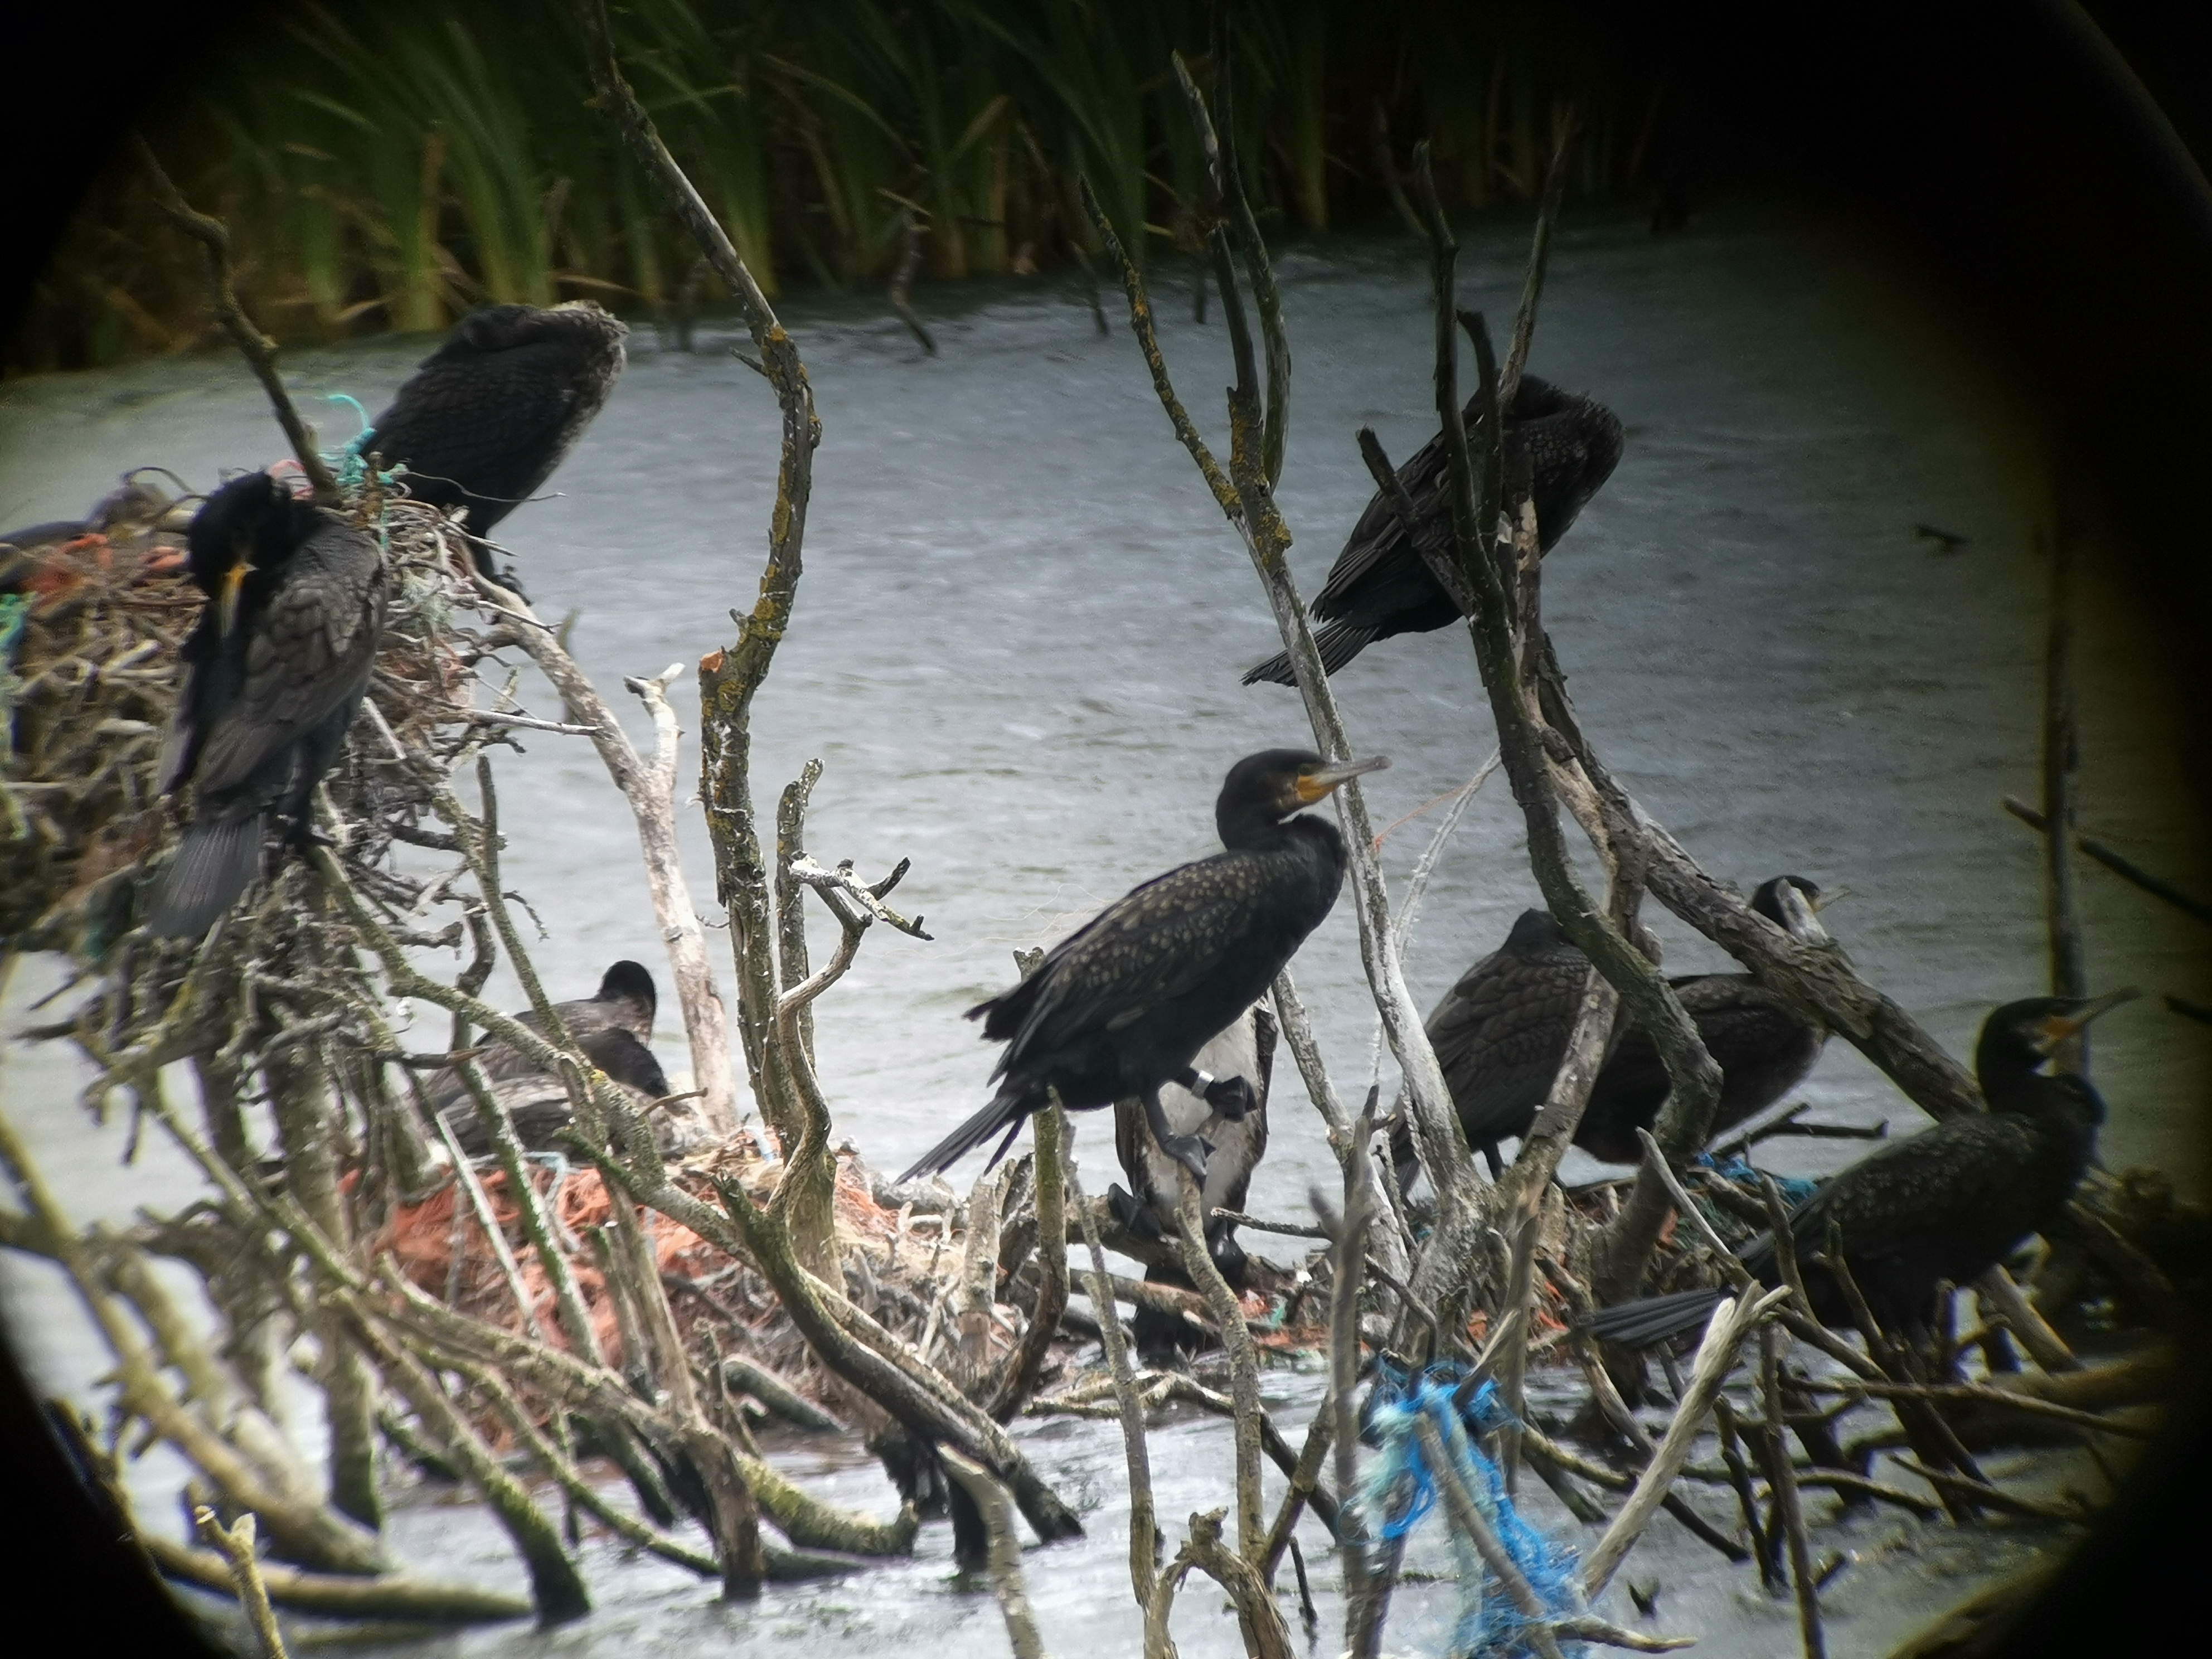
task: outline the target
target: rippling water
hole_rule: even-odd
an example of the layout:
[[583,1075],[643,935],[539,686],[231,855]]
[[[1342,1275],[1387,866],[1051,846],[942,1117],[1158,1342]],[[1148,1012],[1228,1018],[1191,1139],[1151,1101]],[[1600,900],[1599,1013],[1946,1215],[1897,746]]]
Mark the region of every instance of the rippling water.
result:
[[[1623,781],[1711,870],[1744,886],[1786,870],[1855,894],[1826,918],[1863,969],[1963,1054],[1984,1011],[2044,984],[2038,843],[1996,802],[2035,791],[2045,577],[2030,543],[2047,490],[2023,395],[1905,262],[1860,226],[1754,199],[1664,242],[1602,215],[1567,224],[1557,241],[1531,369],[1607,401],[1627,427],[1626,458],[1547,563],[1547,614],[1585,724]],[[817,1013],[820,1067],[840,1123],[878,1166],[896,1168],[983,1099],[993,1056],[958,1011],[1012,980],[1011,950],[1048,941],[1138,880],[1212,849],[1212,796],[1238,755],[1308,738],[1294,693],[1237,679],[1279,644],[1247,558],[1172,436],[1124,327],[1100,338],[1077,289],[1009,283],[925,293],[941,356],[926,359],[873,298],[788,306],[824,426],[797,613],[755,716],[759,800],[819,756],[810,844],[871,874],[911,858],[901,897],[936,942],[877,933]],[[541,612],[580,611],[573,646],[604,689],[726,644],[757,581],[774,483],[777,421],[770,391],[706,327],[696,356],[661,350],[645,329],[613,399],[543,501],[502,526]],[[1280,260],[1297,369],[1283,503],[1304,589],[1313,592],[1370,489],[1350,434],[1367,423],[1401,462],[1431,432],[1427,283],[1411,244],[1341,242]],[[0,525],[80,513],[128,465],[166,465],[199,484],[280,451],[259,393],[229,357],[203,356],[0,386]],[[539,962],[558,994],[583,994],[615,957],[660,963],[629,816],[584,741],[535,734],[499,763],[513,878],[547,922]],[[2081,603],[2082,823],[2151,867],[2200,886],[2160,648],[2110,578],[2116,556],[2085,532]],[[1395,757],[1369,794],[1380,825],[1466,779],[1493,741],[1465,636],[1450,630],[1375,647],[1336,680],[1355,747]],[[1478,799],[1435,877],[1407,969],[1425,1006],[1537,896],[1503,779]],[[2212,1037],[2146,1002],[2099,1027],[2097,1071],[2113,1109],[2105,1157],[2194,1170],[2194,1113]],[[2081,878],[2094,978],[2212,1000],[2188,925],[2091,867]],[[1364,1084],[1373,1031],[1349,906],[1340,906],[1294,966],[1342,1086]],[[84,1126],[65,1062],[12,1047],[7,1100],[48,1156],[90,1181],[114,1148]],[[1160,273],[1164,343],[1187,404],[1216,433],[1227,351],[1219,325],[1192,323],[1182,266]],[[1252,1207],[1287,1213],[1333,1165],[1294,1078],[1279,1095]],[[423,349],[420,342],[292,355],[293,384],[380,407]],[[1831,1120],[1923,1121],[1853,1050],[1834,1043],[1803,1091]],[[1466,235],[1462,298],[1505,319],[1517,297],[1525,227],[1500,220]],[[8,1262],[4,1285],[48,1370],[78,1348],[51,1282]],[[1766,1149],[1774,1168],[1814,1173],[1855,1156],[1853,1143],[1783,1140]],[[1674,972],[1726,962],[1651,906]],[[1105,1121],[1085,1120],[1077,1141],[1095,1188],[1112,1159]],[[1428,835],[1420,819],[1387,843],[1385,869],[1400,883]],[[712,892],[696,810],[684,823],[695,896]],[[1925,521],[1972,538],[1947,556],[1912,534]],[[1124,1595],[1112,1559],[1088,1580],[1103,1606]],[[86,1215],[113,1211],[130,1185],[77,1195]],[[671,1071],[689,1062],[663,1021]],[[158,1168],[137,1189],[174,1194]]]

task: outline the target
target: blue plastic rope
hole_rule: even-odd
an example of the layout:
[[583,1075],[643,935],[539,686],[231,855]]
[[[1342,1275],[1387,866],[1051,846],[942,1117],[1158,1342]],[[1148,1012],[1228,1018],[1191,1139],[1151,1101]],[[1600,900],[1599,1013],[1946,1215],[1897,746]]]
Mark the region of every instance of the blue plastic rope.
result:
[[[1575,1549],[1548,1537],[1519,1515],[1497,1466],[1477,1448],[1474,1439],[1514,1423],[1491,1382],[1485,1382],[1463,1407],[1455,1404],[1455,1392],[1464,1374],[1455,1363],[1440,1362],[1416,1376],[1386,1359],[1381,1360],[1369,1403],[1370,1425],[1382,1451],[1364,1481],[1361,1505],[1385,1540],[1402,1540],[1437,1504],[1439,1486],[1421,1445],[1417,1425],[1425,1415],[1435,1424],[1462,1486],[1470,1493],[1484,1520],[1538,1596],[1548,1618],[1581,1611]],[[1459,1571],[1462,1608],[1448,1650],[1453,1659],[1505,1659],[1531,1652],[1524,1636],[1528,1620],[1456,1526],[1450,1532]]]
[[[1731,1158],[1723,1164],[1708,1153],[1698,1153],[1692,1163],[1756,1194],[1760,1190],[1759,1171],[1741,1158]],[[1813,1197],[1819,1190],[1819,1183],[1810,1179],[1773,1176],[1786,1203],[1793,1209]]]

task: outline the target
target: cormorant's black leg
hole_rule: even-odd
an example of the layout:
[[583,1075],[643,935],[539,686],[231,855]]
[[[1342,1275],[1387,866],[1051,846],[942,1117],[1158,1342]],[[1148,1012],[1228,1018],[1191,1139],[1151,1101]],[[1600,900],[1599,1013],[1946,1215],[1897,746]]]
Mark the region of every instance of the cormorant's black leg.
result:
[[1202,1183],[1205,1178],[1207,1157],[1212,1148],[1198,1136],[1174,1134],[1167,1121],[1157,1088],[1148,1090],[1142,1097],[1147,1124],[1162,1151],[1192,1173],[1194,1178]]
[[1241,1076],[1218,1079],[1195,1067],[1187,1067],[1174,1080],[1182,1088],[1204,1100],[1224,1121],[1238,1121],[1258,1104],[1258,1092],[1249,1081]]
[[1139,1237],[1155,1239],[1164,1237],[1158,1214],[1147,1205],[1140,1203],[1118,1184],[1109,1184],[1106,1195],[1109,1212],[1117,1224],[1126,1231]]

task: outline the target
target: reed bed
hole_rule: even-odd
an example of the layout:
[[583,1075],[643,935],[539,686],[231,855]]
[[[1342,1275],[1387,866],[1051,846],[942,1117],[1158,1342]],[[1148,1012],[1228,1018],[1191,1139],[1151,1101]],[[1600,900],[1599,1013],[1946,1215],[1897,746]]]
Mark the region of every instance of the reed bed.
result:
[[[823,0],[802,7],[744,0],[635,0],[614,20],[618,45],[647,108],[766,292],[793,280],[836,288],[887,280],[914,220],[933,278],[1028,274],[1087,260],[1101,252],[1074,191],[1085,176],[1140,262],[1158,246],[1198,248],[1200,161],[1165,62],[1178,49],[1211,83],[1208,8],[1192,0]],[[273,14],[218,46],[143,128],[187,195],[221,214],[239,240],[241,299],[278,338],[330,340],[369,331],[433,332],[475,304],[591,297],[633,313],[663,314],[678,303],[696,253],[637,165],[580,93],[584,42],[569,6],[404,3],[368,12],[312,3]],[[1431,137],[1439,187],[1455,208],[1530,198],[1540,180],[1555,110],[1571,101],[1585,130],[1571,188],[1601,195],[1634,185],[1657,89],[1534,0],[1445,7],[1432,0],[1291,0],[1234,9],[1230,32],[1237,144],[1255,208],[1273,234],[1317,234],[1393,210],[1373,159],[1376,122]],[[10,373],[74,368],[191,348],[207,338],[194,251],[167,228],[132,166],[123,161],[95,185],[46,271],[4,359]]]

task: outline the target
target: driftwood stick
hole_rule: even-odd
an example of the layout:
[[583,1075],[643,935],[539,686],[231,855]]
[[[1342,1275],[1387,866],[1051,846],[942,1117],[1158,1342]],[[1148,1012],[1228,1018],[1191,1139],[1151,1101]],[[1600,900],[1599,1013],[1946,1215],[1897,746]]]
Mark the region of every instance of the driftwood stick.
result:
[[[2212,923],[2212,906],[2143,869],[2104,842],[2076,833],[2073,845],[2084,854],[2143,891],[2201,922]],[[2047,833],[2049,821],[2044,814],[2008,794],[2002,799],[2004,811],[2037,831]]]
[[1777,1518],[1786,1535],[1790,1580],[1795,1590],[1805,1659],[1825,1659],[1825,1641],[1808,1537],[1785,1436],[1785,1406],[1781,1388],[1778,1343],[1771,1323],[1760,1328],[1760,1372],[1765,1423],[1764,1434],[1770,1482]]
[[[1266,1552],[1260,1566],[1263,1576],[1271,1585],[1285,1547],[1294,1546],[1296,1524],[1302,1510],[1317,1489],[1321,1468],[1333,1438],[1334,1415],[1333,1401],[1324,1397],[1308,1429],[1306,1438],[1292,1467],[1285,1471],[1289,1483],[1268,1537]],[[1339,1525],[1332,1516],[1331,1530],[1335,1533]]]
[[1759,1571],[1763,1588],[1770,1591],[1779,1589],[1764,1528],[1761,1522],[1749,1469],[1741,1450],[1738,1425],[1732,1403],[1723,1395],[1715,1401],[1715,1414],[1723,1463],[1739,1502],[1740,1514]]
[[[1068,1193],[1079,1220],[1092,1266],[1092,1294],[1119,1410],[1129,1481],[1130,1507],[1129,1561],[1133,1593],[1139,1607],[1149,1610],[1155,1591],[1159,1538],[1152,1483],[1145,1419],[1133,1372],[1111,1292],[1105,1289],[1109,1278],[1093,1214],[1085,1200],[1075,1161],[1072,1155],[1064,1161]],[[1061,1109],[1055,1097],[1052,1109]]]
[[1736,1301],[1723,1301],[1714,1311],[1695,1361],[1686,1395],[1629,1499],[1584,1561],[1583,1575],[1586,1600],[1595,1601],[1659,1507],[1688,1455],[1739,1350],[1759,1319],[1790,1295],[1786,1289],[1776,1289],[1756,1297],[1747,1292]]
[[553,1624],[580,1618],[591,1612],[591,1601],[580,1576],[563,1549],[559,1531],[538,1507],[520,1481],[507,1471],[417,1358],[389,1336],[372,1314],[349,1296],[340,1303],[365,1351],[375,1360],[384,1376],[467,1476],[508,1534],[529,1572],[534,1603],[542,1623]]
[[949,1449],[939,1449],[947,1473],[969,1497],[982,1517],[989,1538],[988,1572],[1006,1623],[1015,1659],[1046,1659],[1046,1650],[1026,1590],[1013,1505],[1004,1486],[982,1466]]
[[1176,1594],[1193,1567],[1206,1572],[1227,1594],[1237,1614],[1247,1654],[1253,1659],[1293,1659],[1287,1629],[1269,1591],[1252,1562],[1224,1544],[1220,1537],[1222,1510],[1191,1515],[1189,1536],[1167,1570],[1160,1574],[1146,1609],[1145,1659],[1174,1659],[1176,1650],[1169,1632],[1169,1617]]
[[[2066,538],[2059,532],[2041,535],[2050,558],[2050,609],[2045,643],[2042,750],[2042,815],[2045,820],[2045,890],[2049,938],[2051,991],[2056,997],[2081,998],[2088,994],[2086,948],[2076,900],[2070,841],[2075,832],[2071,792],[2079,753],[2074,708],[2073,649],[2069,556]],[[2084,1030],[2062,1047],[2062,1059],[2070,1070],[2087,1072],[2087,1034]]]
[[[326,1617],[439,1624],[494,1622],[528,1618],[532,1610],[528,1600],[467,1585],[436,1582],[399,1574],[364,1577],[318,1573],[270,1561],[258,1561],[256,1567],[270,1604]],[[214,1552],[195,1549],[159,1534],[143,1534],[141,1540],[162,1576],[221,1594],[235,1594],[235,1583],[225,1557]]]
[[2035,1362],[2049,1373],[2081,1370],[2081,1364],[2000,1263],[1975,1281],[1975,1288],[1982,1294]]
[[902,210],[902,250],[888,289],[889,304],[930,357],[937,354],[936,343],[913,308],[910,295],[911,285],[923,262],[923,240],[929,228],[916,219],[911,210]]
[[1498,398],[1500,409],[1511,410],[1530,350],[1538,307],[1546,276],[1550,244],[1564,196],[1566,174],[1565,161],[1574,136],[1574,118],[1571,110],[1555,118],[1553,143],[1540,197],[1540,204],[1521,301],[1508,352],[1499,376]]
[[165,171],[144,139],[134,132],[133,139],[157,204],[176,227],[202,244],[206,254],[212,304],[218,320],[260,383],[319,504],[334,508],[341,502],[337,482],[321,455],[314,431],[300,416],[276,370],[276,343],[262,333],[243,310],[235,289],[230,234],[223,220],[193,210]]
[[279,1631],[257,1556],[255,1518],[250,1511],[242,1515],[227,1529],[213,1509],[200,1505],[192,1511],[196,1531],[223,1558],[241,1608],[246,1613],[262,1659],[287,1659],[287,1650]]
[[[1363,1149],[1372,1136],[1376,1091],[1370,1091],[1366,1105],[1346,1136],[1350,1154],[1344,1161],[1344,1209],[1329,1255],[1332,1271],[1329,1351],[1331,1381],[1328,1404],[1333,1413],[1336,1486],[1344,1507],[1339,1539],[1346,1594],[1346,1643],[1355,1654],[1370,1653],[1380,1623],[1371,1609],[1377,1592],[1368,1559],[1368,1526],[1352,1497],[1358,1491],[1358,1409],[1356,1392],[1360,1370],[1359,1301],[1367,1257],[1364,1241],[1376,1208],[1373,1174]],[[1313,1202],[1326,1221],[1326,1207],[1316,1191]]]
[[[1500,751],[1524,817],[1530,862],[1547,903],[1568,935],[1619,993],[1636,1021],[1652,1035],[1673,1086],[1658,1127],[1671,1157],[1683,1159],[1705,1144],[1718,1097],[1719,1073],[1671,987],[1585,890],[1568,856],[1545,745],[1532,717],[1512,636],[1511,607],[1492,556],[1502,449],[1494,370],[1479,322],[1474,328],[1483,452],[1480,468],[1472,453],[1458,391],[1455,337],[1461,319],[1453,299],[1456,246],[1437,200],[1424,144],[1414,152],[1413,198],[1427,225],[1436,301],[1435,399],[1444,437],[1457,564],[1465,586],[1477,602],[1468,626],[1498,735]],[[1603,1236],[1600,1279],[1607,1294],[1621,1294],[1639,1277],[1664,1219],[1666,1194],[1656,1179],[1640,1176],[1628,1204]],[[1451,1231],[1446,1216],[1431,1237],[1443,1238]]]

